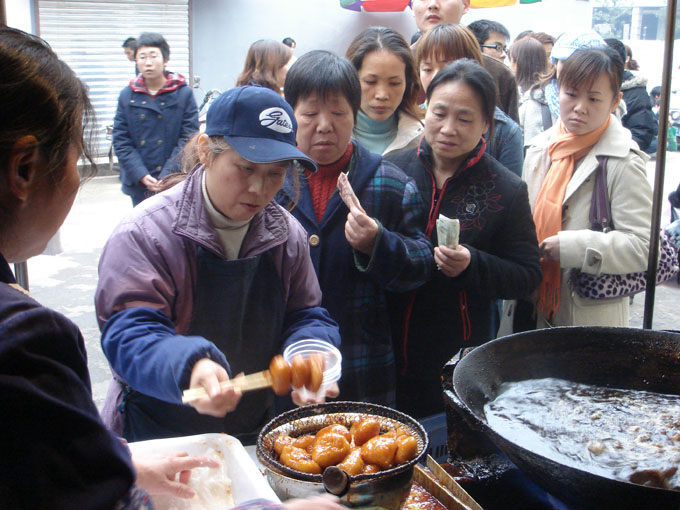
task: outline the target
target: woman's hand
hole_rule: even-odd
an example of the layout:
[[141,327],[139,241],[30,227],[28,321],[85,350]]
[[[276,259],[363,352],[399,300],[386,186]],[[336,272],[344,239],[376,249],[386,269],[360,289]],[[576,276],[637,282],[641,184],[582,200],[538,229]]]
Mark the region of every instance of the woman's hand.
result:
[[370,256],[372,253],[375,241],[379,228],[377,223],[374,219],[370,217],[361,209],[354,207],[349,212],[345,226],[345,235],[347,240],[352,247],[358,251]]
[[335,496],[328,494],[318,496],[314,496],[304,499],[293,499],[286,501],[283,505],[284,510],[346,510],[346,507],[342,506],[339,499]]
[[291,398],[294,404],[298,406],[302,406],[311,404],[324,403],[326,398],[336,398],[339,394],[339,388],[336,382],[326,389],[325,395],[324,395],[319,398],[315,398],[314,396],[307,396],[306,398],[302,398],[301,393],[298,389],[293,389],[291,393]]
[[459,245],[455,250],[446,246],[439,246],[434,248],[434,259],[440,271],[445,275],[449,277],[455,277],[459,275],[469,266],[471,258],[470,252],[464,245]]
[[148,190],[155,192],[158,190],[158,180],[149,174],[146,175],[140,179],[140,184],[144,185]]
[[190,479],[192,469],[199,467],[208,467],[215,468],[219,466],[218,462],[210,458],[189,456],[186,452],[177,452],[166,455],[150,456],[133,456],[133,463],[137,472],[137,485],[152,496],[164,494],[182,498],[194,498],[195,492],[187,485]]
[[539,256],[546,260],[552,260],[558,262],[560,261],[560,250],[559,237],[556,235],[544,239],[539,245]]
[[242,393],[240,389],[233,387],[221,388],[220,383],[229,380],[227,372],[222,366],[207,358],[203,358],[194,364],[191,374],[190,381],[190,389],[202,387],[209,396],[195,401],[189,404],[194,407],[199,413],[217,417],[223,417],[229,412],[235,409],[241,397]]

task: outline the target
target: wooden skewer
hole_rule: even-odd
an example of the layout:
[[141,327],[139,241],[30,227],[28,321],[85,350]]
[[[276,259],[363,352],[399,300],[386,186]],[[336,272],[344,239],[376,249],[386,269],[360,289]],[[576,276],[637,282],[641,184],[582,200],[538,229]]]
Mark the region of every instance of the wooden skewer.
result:
[[[251,391],[272,386],[271,376],[268,369],[260,372],[254,373],[247,375],[236,376],[235,378],[220,383],[220,387],[224,389],[232,387],[238,388],[243,392]],[[182,397],[182,403],[189,403],[203,398],[207,398],[208,394],[202,386],[198,388],[190,389],[184,391]]]

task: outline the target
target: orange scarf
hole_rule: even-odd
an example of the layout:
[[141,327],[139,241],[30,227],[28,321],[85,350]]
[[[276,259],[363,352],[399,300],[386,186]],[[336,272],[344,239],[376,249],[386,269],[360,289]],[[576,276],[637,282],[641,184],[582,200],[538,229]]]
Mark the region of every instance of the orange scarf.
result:
[[[552,161],[536,200],[533,216],[539,244],[548,237],[556,235],[562,228],[562,209],[567,186],[570,181],[574,171],[575,162],[584,157],[596,143],[609,125],[609,118],[602,126],[592,132],[581,135],[576,135],[568,132],[560,119],[558,129],[548,148],[548,152]],[[561,269],[558,261],[541,259],[543,278],[538,289],[537,309],[550,321],[560,304]]]

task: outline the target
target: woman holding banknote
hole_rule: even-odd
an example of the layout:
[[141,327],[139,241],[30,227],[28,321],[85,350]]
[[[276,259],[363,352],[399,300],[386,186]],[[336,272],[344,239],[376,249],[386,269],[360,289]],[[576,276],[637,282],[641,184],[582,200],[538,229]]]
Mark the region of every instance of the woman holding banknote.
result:
[[[313,51],[304,55],[291,66],[285,81],[285,98],[292,107],[298,123],[297,147],[317,163],[319,170],[315,174],[300,167],[296,176],[288,174],[286,183],[277,197],[281,204],[289,208],[307,231],[312,261],[322,290],[322,304],[339,325],[342,342],[340,347],[343,358],[340,398],[392,406],[395,402],[395,358],[389,326],[386,291],[407,292],[423,284],[434,267],[431,246],[421,229],[425,222],[425,206],[413,182],[399,169],[350,138],[361,100],[361,88],[356,70],[349,61],[325,51]],[[341,197],[335,188],[340,176],[347,177]],[[295,176],[300,180],[299,194],[295,188]]]
[[[428,106],[425,121],[425,135],[418,148],[388,158],[415,180],[429,210],[426,224],[422,225],[433,244],[436,269],[425,285],[406,296],[395,296],[392,323],[398,360],[397,408],[413,416],[424,417],[444,411],[440,375],[442,367],[459,349],[479,345],[493,338],[489,323],[492,307],[496,299],[513,299],[531,294],[540,282],[541,276],[536,235],[529,204],[526,184],[486,153],[485,132],[493,133],[495,94],[493,78],[481,65],[469,59],[461,59],[440,70],[427,88]],[[443,217],[437,226],[439,215],[458,221],[460,236],[448,235],[448,246],[442,245],[441,232],[447,222]],[[449,230],[455,233],[456,225],[449,225]]]

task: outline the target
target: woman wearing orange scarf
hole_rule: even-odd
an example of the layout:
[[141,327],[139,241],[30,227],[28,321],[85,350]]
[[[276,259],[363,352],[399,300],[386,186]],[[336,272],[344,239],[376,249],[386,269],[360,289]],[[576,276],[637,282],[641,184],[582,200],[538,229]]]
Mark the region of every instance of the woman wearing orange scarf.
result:
[[[591,274],[623,274],[644,270],[647,265],[651,216],[652,191],[646,177],[645,166],[647,158],[613,114],[621,99],[620,89],[623,73],[623,64],[619,56],[608,48],[579,50],[565,61],[558,73],[560,120],[555,126],[535,138],[527,151],[522,176],[527,182],[542,260],[543,278],[536,295],[537,327],[583,325],[628,326],[628,298],[593,300],[580,297],[570,288],[568,277],[572,267]],[[605,233],[591,230],[589,216],[595,174],[599,165],[598,157],[608,157],[607,180],[614,230]]]

